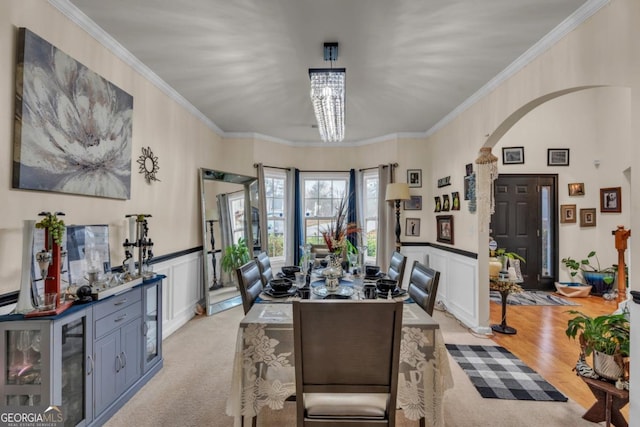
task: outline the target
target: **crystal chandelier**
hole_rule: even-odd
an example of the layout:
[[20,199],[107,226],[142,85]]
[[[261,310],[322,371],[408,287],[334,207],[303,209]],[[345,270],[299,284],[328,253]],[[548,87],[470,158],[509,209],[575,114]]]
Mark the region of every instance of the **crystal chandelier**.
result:
[[[310,94],[319,131],[321,138],[324,142],[341,142],[344,138],[345,94],[345,68],[322,68],[320,69],[309,69],[309,75],[311,82],[311,89]],[[325,43],[324,48],[324,59],[333,62],[337,57],[338,43]]]

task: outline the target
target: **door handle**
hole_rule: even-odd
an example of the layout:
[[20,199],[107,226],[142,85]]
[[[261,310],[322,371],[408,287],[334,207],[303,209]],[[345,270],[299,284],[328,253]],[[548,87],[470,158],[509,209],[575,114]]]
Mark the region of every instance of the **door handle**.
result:
[[88,365],[87,376],[91,375],[93,373],[94,367],[94,360],[92,355],[88,355],[87,357]]
[[125,366],[126,368],[127,361],[126,354],[125,352],[121,352],[120,357],[121,362],[122,360],[122,364],[121,368],[122,370]]
[[120,371],[122,367],[122,363],[121,358],[119,353],[117,356],[116,354],[116,373],[120,372]]
[[118,306],[123,304],[127,302],[127,298],[125,298],[119,301],[114,303],[115,306]]

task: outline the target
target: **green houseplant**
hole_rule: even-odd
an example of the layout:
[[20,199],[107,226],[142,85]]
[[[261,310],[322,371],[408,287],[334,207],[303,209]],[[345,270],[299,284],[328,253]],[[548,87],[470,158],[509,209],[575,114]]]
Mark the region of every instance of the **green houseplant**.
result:
[[568,321],[565,333],[571,339],[579,339],[582,351],[587,356],[593,354],[593,368],[598,375],[610,379],[618,379],[624,376],[624,358],[629,357],[630,347],[630,323],[625,313],[611,314],[594,317],[589,316],[579,311],[572,310],[568,312],[575,316]]
[[[591,285],[592,289],[591,293],[595,295],[602,295],[610,290],[615,280],[616,270],[614,266],[610,266],[605,268],[601,268],[599,260],[595,251],[590,251],[585,258],[579,261],[569,257],[563,258],[562,262],[570,271],[571,278],[573,278],[580,274],[586,284]],[[594,260],[594,265],[591,260]]]
[[221,258],[221,266],[224,271],[228,273],[231,273],[246,263],[250,261],[249,249],[244,238],[239,238],[237,244],[232,244],[226,247]]

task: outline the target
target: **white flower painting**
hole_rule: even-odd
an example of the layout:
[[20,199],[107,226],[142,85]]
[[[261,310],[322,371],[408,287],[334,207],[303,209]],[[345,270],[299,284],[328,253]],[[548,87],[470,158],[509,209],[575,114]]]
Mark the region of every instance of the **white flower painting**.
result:
[[13,188],[77,194],[122,199],[130,199],[133,97],[76,61],[29,30],[20,27],[18,38],[16,80],[16,100]]

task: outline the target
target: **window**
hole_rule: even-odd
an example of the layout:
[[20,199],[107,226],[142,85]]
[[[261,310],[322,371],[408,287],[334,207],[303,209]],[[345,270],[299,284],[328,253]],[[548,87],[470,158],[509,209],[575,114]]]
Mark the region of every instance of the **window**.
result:
[[268,241],[267,254],[272,258],[284,258],[287,241],[286,236],[286,190],[286,175],[283,171],[269,170],[265,170],[265,183]]
[[363,185],[364,189],[363,202],[364,214],[363,243],[367,248],[366,258],[376,258],[377,249],[378,209],[379,183],[379,179],[377,171],[371,171],[365,173],[363,177]]
[[311,244],[324,244],[322,233],[335,218],[340,201],[347,195],[348,187],[348,173],[337,174],[333,173],[327,173],[325,174],[306,174],[301,177],[304,192],[303,196],[304,222],[304,238],[306,243]]
[[237,244],[238,238],[245,238],[244,218],[245,214],[244,205],[244,191],[237,191],[239,192],[230,193],[228,196],[229,210],[231,218],[231,226],[233,238],[233,242]]

